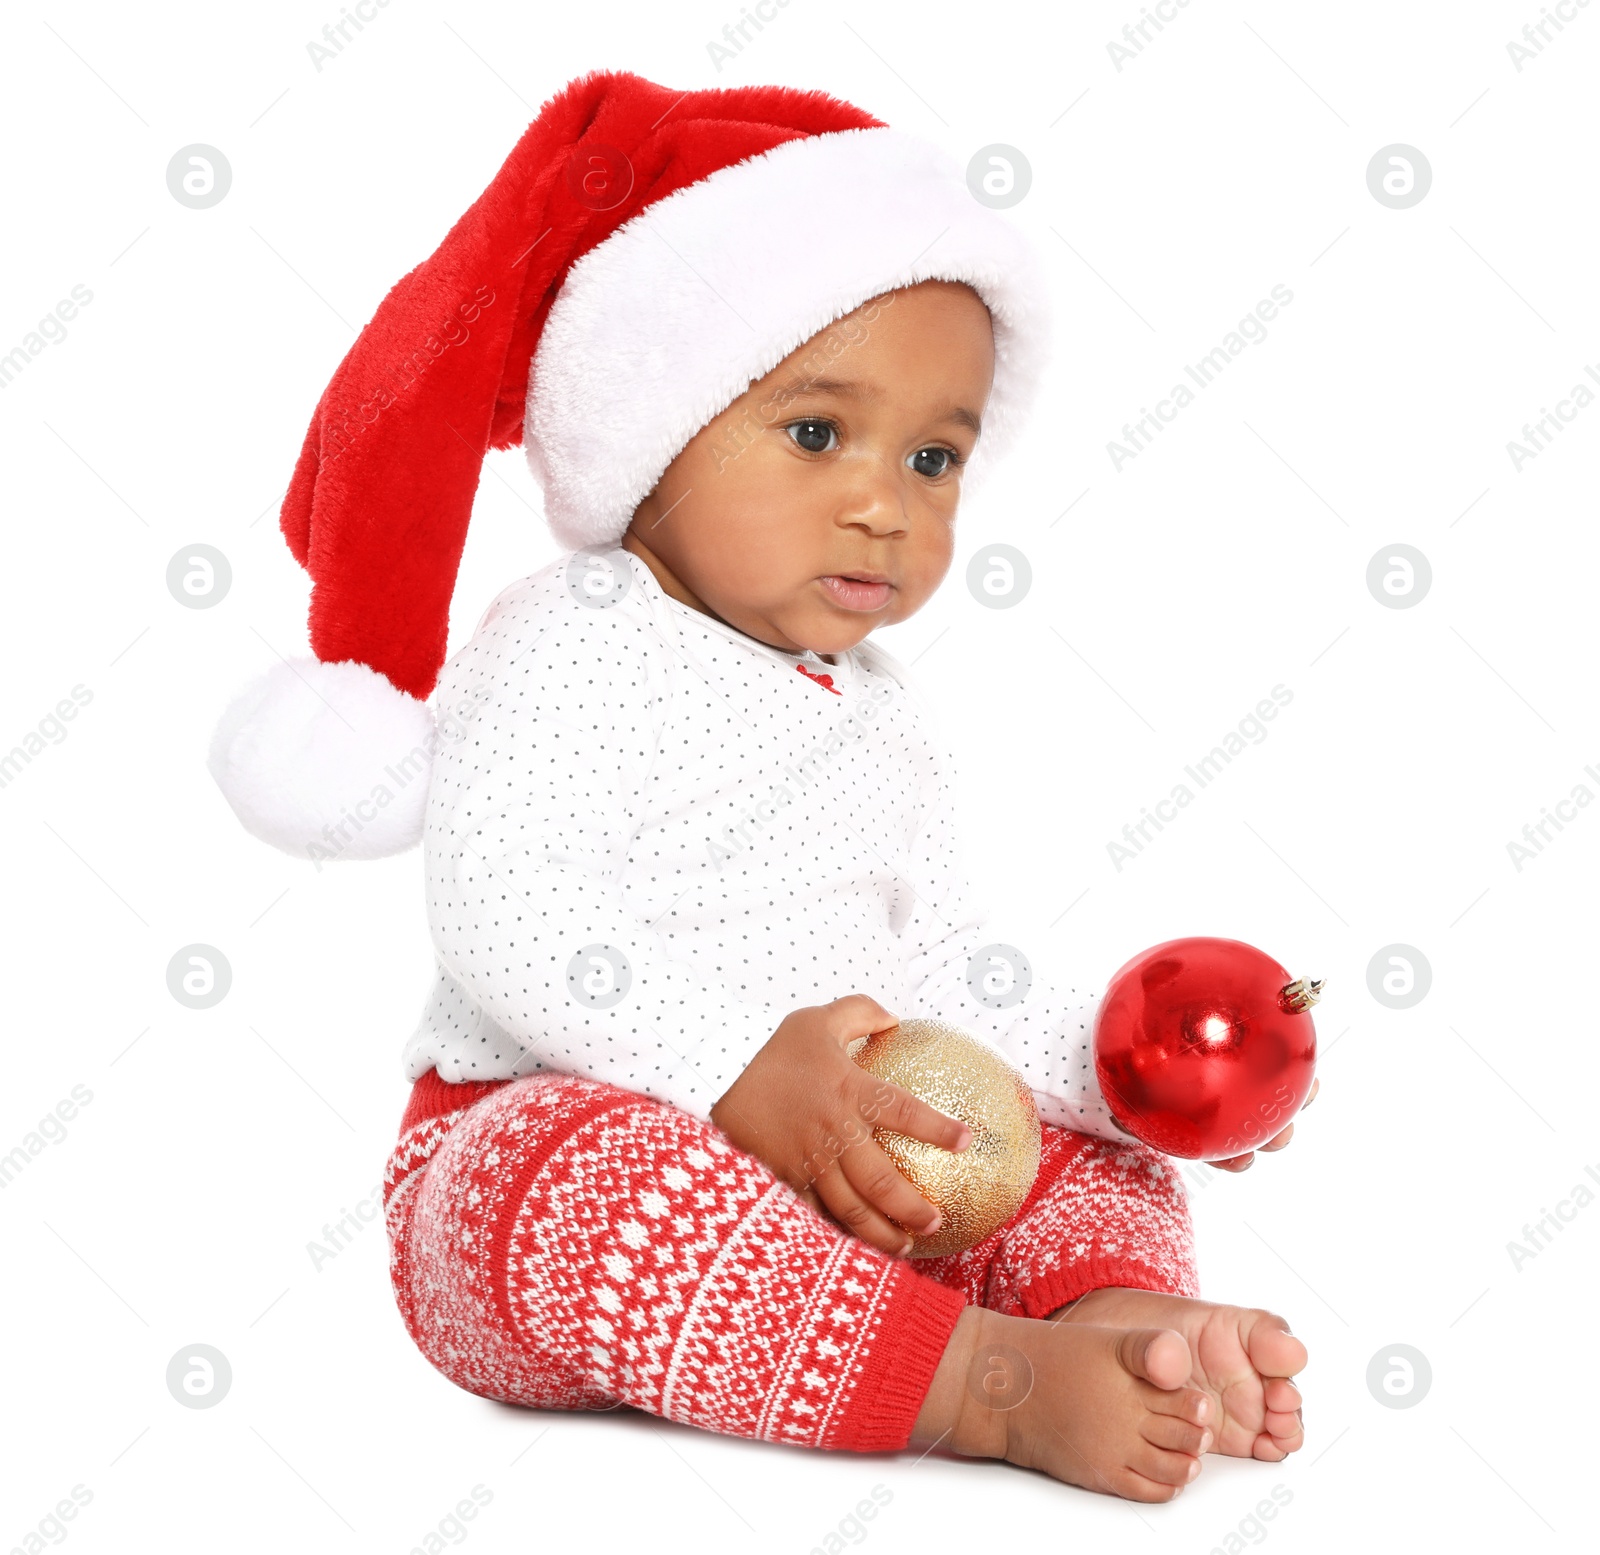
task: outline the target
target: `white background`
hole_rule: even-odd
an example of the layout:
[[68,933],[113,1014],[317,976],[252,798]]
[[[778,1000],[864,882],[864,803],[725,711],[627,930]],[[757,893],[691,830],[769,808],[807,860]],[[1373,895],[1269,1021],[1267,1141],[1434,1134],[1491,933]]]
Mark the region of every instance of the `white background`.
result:
[[[706,48],[740,5],[390,4],[319,73],[306,50],[338,5],[23,5],[5,11],[2,354],[79,283],[94,301],[0,393],[6,548],[0,749],[20,741],[78,684],[93,700],[1,793],[10,975],[0,1154],[80,1084],[93,1101],[1,1191],[6,1344],[0,1549],[22,1541],[77,1484],[93,1498],[65,1531],[73,1549],[408,1551],[479,1484],[493,1496],[467,1534],[471,1549],[814,1549],[876,1484],[893,1497],[865,1534],[871,1548],[1240,1548],[1577,1548],[1591,1524],[1597,1204],[1518,1271],[1506,1245],[1600,1163],[1593,958],[1600,810],[1588,808],[1519,873],[1505,845],[1600,764],[1594,681],[1596,407],[1518,472],[1505,445],[1600,362],[1594,205],[1600,5],[1582,11],[1519,73],[1507,53],[1536,4],[1300,6],[1196,0],[1118,72],[1105,48],[1140,5],[845,6],[794,0],[719,73]],[[1289,1150],[1236,1179],[1197,1171],[1194,1201],[1206,1293],[1282,1310],[1309,1345],[1305,1452],[1279,1466],[1218,1460],[1169,1508],[1136,1508],[994,1464],[817,1454],[718,1438],[637,1416],[535,1416],[456,1391],[413,1350],[392,1304],[379,1225],[315,1271],[306,1245],[374,1189],[406,1096],[398,1058],[431,977],[418,855],[314,871],[245,835],[202,765],[211,724],[242,681],[303,644],[307,588],[274,523],[315,400],[361,323],[481,191],[540,104],[578,72],[624,67],[676,88],[770,82],[828,89],[967,158],[995,141],[1023,150],[1034,184],[1014,213],[1046,256],[1059,314],[1056,366],[1026,445],[964,514],[956,568],[922,615],[884,635],[942,709],[963,777],[971,867],[998,910],[992,925],[1055,977],[1103,981],[1138,949],[1180,933],[1236,935],[1329,985],[1318,1012],[1324,1091]],[[491,455],[457,589],[453,648],[497,590],[554,555],[520,451]],[[1295,300],[1146,453],[1115,470],[1105,445],[1279,283]],[[1105,846],[1280,682],[1294,697],[1270,731],[1120,872]],[[202,540],[229,557],[233,588],[213,610],[181,609],[164,583],[173,553]],[[173,1352],[200,1341],[227,1355],[234,1381],[215,1409],[180,1409],[163,1381]],[[963,581],[969,559],[999,541],[1030,558],[1033,590],[1012,610],[981,608]],[[167,161],[192,141],[220,147],[234,170],[228,197],[197,212],[167,193]],[[1434,175],[1421,204],[1390,210],[1367,190],[1367,162],[1394,141],[1421,149]],[[1398,1342],[1428,1357],[1432,1390],[1412,1409],[1383,1408],[1365,1384],[1369,1359]],[[1385,608],[1366,587],[1368,560],[1398,542],[1428,557],[1433,587],[1413,609]],[[234,985],[206,1012],[168,995],[168,960],[194,941],[225,952]],[[1415,1007],[1389,1010],[1368,991],[1373,956],[1397,942],[1423,952],[1434,982]],[[1246,1521],[1275,1485],[1293,1496],[1271,1524]]]

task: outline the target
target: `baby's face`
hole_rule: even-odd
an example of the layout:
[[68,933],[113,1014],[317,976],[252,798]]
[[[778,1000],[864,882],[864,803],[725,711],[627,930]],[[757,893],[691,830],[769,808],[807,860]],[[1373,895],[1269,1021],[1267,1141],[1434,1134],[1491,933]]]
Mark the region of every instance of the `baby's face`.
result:
[[670,595],[786,652],[829,654],[853,647],[876,627],[908,619],[928,600],[950,567],[963,464],[973,451],[993,379],[994,351],[989,312],[973,290],[960,284],[932,280],[874,299],[800,346],[691,440],[636,511],[622,545],[645,560]]

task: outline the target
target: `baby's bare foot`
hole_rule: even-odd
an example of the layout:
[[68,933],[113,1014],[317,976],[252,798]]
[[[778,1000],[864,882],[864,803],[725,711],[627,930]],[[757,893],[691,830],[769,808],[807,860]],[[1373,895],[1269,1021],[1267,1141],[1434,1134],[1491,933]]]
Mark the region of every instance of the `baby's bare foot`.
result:
[[1107,1288],[1091,1292],[1053,1316],[1059,1322],[1145,1329],[1156,1324],[1184,1335],[1194,1364],[1184,1381],[1206,1392],[1215,1402],[1214,1451],[1275,1462],[1304,1445],[1300,1391],[1289,1379],[1306,1365],[1307,1351],[1282,1318],[1259,1309],[1240,1308],[1144,1290]]
[[1211,1447],[1209,1424],[1217,1408],[1202,1389],[1183,1385],[1193,1366],[1187,1343],[1177,1331],[1045,1322],[1005,1316],[970,1306],[963,1311],[915,1426],[912,1443],[942,1447],[963,1455],[997,1457],[1044,1472],[1064,1482],[1140,1501],[1166,1502],[1199,1473],[1200,1455]]

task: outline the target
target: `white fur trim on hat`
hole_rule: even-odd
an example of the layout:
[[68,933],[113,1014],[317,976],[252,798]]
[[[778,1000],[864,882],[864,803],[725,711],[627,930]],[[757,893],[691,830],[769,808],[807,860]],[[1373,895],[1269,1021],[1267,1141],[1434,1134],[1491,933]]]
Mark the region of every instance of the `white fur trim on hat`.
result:
[[403,851],[420,841],[437,734],[430,709],[367,666],[353,661],[333,663],[304,659],[277,665],[245,689],[226,710],[213,735],[208,768],[247,831],[285,851],[316,862],[378,858]]
[[973,197],[960,166],[937,146],[902,131],[870,127],[799,138],[722,169],[648,206],[573,265],[547,317],[530,373],[524,440],[530,466],[545,491],[546,516],[559,543],[575,548],[615,543],[662,473],[695,434],[798,346],[875,295],[932,279],[967,282],[982,297],[992,315],[996,353],[995,377],[979,445],[962,479],[967,487],[1010,444],[1027,412],[1049,347],[1046,291],[1037,255],[1021,230]]

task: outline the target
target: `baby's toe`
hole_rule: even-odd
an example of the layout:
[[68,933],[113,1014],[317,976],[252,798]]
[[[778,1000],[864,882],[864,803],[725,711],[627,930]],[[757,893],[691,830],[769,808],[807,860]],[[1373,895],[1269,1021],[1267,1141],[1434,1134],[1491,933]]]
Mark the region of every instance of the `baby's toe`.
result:
[[1263,1313],[1252,1326],[1246,1347],[1252,1365],[1262,1377],[1286,1378],[1304,1369],[1308,1358],[1305,1346],[1289,1332],[1287,1322],[1277,1315]]
[[1303,1441],[1303,1424],[1298,1413],[1282,1413],[1268,1410],[1264,1418],[1265,1430],[1277,1444],[1287,1451],[1296,1451]]
[[1128,1468],[1136,1474],[1157,1484],[1178,1487],[1185,1485],[1197,1475],[1201,1465],[1197,1457],[1181,1452],[1164,1450],[1148,1443],[1140,1443],[1128,1458]]
[[1155,1388],[1168,1391],[1180,1388],[1190,1373],[1192,1361],[1187,1341],[1178,1331],[1170,1329],[1145,1329],[1125,1331],[1118,1341],[1118,1353],[1123,1365],[1130,1374],[1147,1382]]
[[1208,1427],[1214,1424],[1215,1406],[1210,1395],[1200,1389],[1191,1387],[1179,1387],[1167,1390],[1151,1388],[1144,1392],[1145,1406],[1154,1414],[1179,1419],[1199,1427]]
[[1146,1416],[1141,1431],[1144,1441],[1155,1447],[1196,1457],[1210,1449],[1213,1441],[1212,1433],[1204,1427],[1177,1416],[1153,1413]]
[[1283,1460],[1291,1449],[1288,1444],[1263,1430],[1255,1439],[1252,1450],[1252,1455],[1256,1460],[1268,1462],[1278,1462]]
[[1263,1391],[1263,1401],[1267,1410],[1287,1414],[1291,1414],[1302,1407],[1303,1400],[1299,1390],[1294,1384],[1283,1378],[1272,1377],[1267,1379]]
[[1166,1503],[1175,1498],[1184,1489],[1183,1485],[1155,1481],[1131,1469],[1124,1469],[1100,1486],[1125,1499],[1148,1503]]

